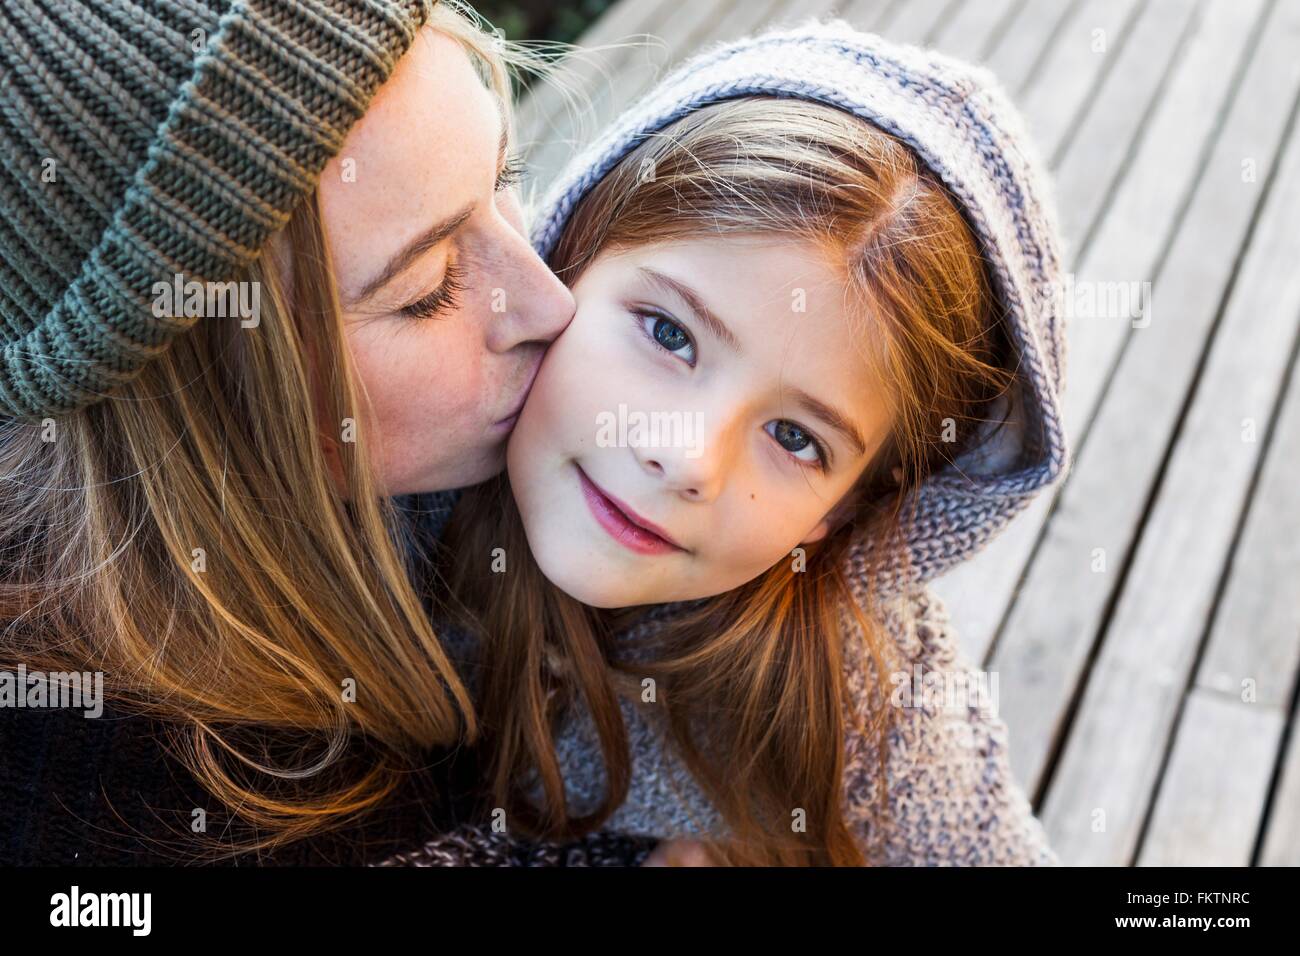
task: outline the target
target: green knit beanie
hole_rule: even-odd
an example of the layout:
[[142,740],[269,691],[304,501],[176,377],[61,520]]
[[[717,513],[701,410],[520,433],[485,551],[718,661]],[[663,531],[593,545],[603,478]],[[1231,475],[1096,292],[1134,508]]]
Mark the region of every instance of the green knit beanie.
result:
[[230,282],[316,185],[319,175],[429,16],[434,0],[5,0],[0,5],[0,400],[0,418],[35,421],[91,404],[131,377],[199,318],[182,314],[156,316],[154,286],[177,277],[202,283]]

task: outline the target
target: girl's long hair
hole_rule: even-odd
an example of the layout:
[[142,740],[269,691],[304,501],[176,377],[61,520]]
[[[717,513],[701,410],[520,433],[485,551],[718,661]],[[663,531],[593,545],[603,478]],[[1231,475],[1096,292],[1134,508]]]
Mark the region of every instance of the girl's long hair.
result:
[[[830,535],[741,588],[678,608],[629,661],[617,639],[649,609],[602,611],[584,607],[548,583],[533,561],[504,477],[465,495],[443,539],[455,559],[447,571],[472,628],[476,618],[484,645],[480,715],[493,801],[530,834],[571,838],[599,827],[626,798],[632,768],[618,696],[637,697],[650,677],[664,718],[672,746],[725,821],[726,836],[712,841],[715,854],[731,864],[861,865],[874,859],[881,826],[852,834],[844,820],[845,727],[852,725],[874,743],[881,775],[874,821],[887,811],[884,768],[891,715],[883,688],[894,663],[870,583],[891,552],[906,554],[899,521],[908,490],[976,443],[982,418],[1011,382],[1008,346],[976,240],[952,196],[907,147],[881,130],[838,109],[794,99],[747,97],[701,107],[636,146],[578,203],[551,257],[551,266],[571,286],[598,253],[657,242],[727,235],[771,235],[814,242],[841,270],[861,333],[866,370],[888,384],[895,427],[891,439],[863,473]],[[553,736],[561,718],[581,698],[599,736],[606,781],[603,803],[586,815],[570,816]],[[844,573],[850,547],[864,536],[877,543],[863,601],[855,601]],[[845,686],[849,654],[871,675],[864,692]],[[507,573],[490,573],[495,548],[505,548]],[[540,785],[540,805],[527,794]]]
[[[260,283],[260,325],[246,330],[233,320],[205,318],[109,399],[55,421],[50,427],[0,422],[0,664],[54,671],[102,671],[109,699],[164,720],[171,750],[230,816],[207,824],[221,839],[200,839],[192,854],[204,859],[280,845],[357,821],[375,808],[437,749],[477,734],[473,701],[433,629],[419,583],[425,570],[407,518],[382,494],[368,465],[365,433],[340,441],[347,419],[361,420],[366,396],[352,368],[316,195],[298,208],[239,280]],[[431,26],[461,43],[487,84],[509,105],[514,71],[536,66],[536,56],[492,36],[467,6],[445,0],[431,13]],[[327,462],[324,443],[337,447],[348,492],[343,495]]]

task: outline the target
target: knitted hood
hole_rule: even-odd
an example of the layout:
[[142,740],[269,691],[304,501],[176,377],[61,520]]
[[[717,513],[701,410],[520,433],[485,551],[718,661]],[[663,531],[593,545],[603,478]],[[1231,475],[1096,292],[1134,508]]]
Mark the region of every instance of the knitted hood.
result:
[[[1060,314],[1061,260],[1056,216],[1043,165],[1025,131],[1022,119],[990,71],[929,51],[895,44],[837,21],[809,23],[707,48],[674,71],[618,118],[597,140],[574,157],[543,196],[535,214],[532,239],[543,259],[549,257],[577,202],[638,142],[704,104],[751,95],[798,97],[831,105],[861,116],[908,144],[950,189],[979,240],[1013,349],[1017,383],[1008,392],[1003,415],[992,414],[988,440],[926,479],[905,503],[903,529],[911,562],[891,556],[873,582],[877,597],[893,595],[934,577],[978,551],[1042,490],[1063,475],[1069,456],[1061,419],[1064,345]],[[859,588],[875,542],[864,536],[852,550],[850,572]],[[1001,429],[991,429],[999,417],[1006,417]]]

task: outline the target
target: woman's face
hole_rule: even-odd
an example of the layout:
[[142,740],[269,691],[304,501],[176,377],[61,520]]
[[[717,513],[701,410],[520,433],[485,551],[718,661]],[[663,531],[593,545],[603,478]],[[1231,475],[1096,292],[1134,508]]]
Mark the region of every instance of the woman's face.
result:
[[846,495],[888,433],[880,394],[873,390],[845,298],[845,285],[817,249],[767,238],[730,238],[657,244],[597,257],[574,286],[577,315],[547,355],[508,448],[509,475],[532,551],[546,577],[563,590],[592,607],[620,607],[707,597],[738,587],[828,532],[827,514]]
[[506,441],[546,348],[573,316],[573,296],[536,256],[526,237],[521,212],[505,166],[508,148],[498,99],[480,80],[466,52],[456,42],[426,26],[325,169],[320,186],[322,214],[348,332],[350,352],[370,404],[356,425],[384,490],[390,494],[452,488],[481,482],[503,468]]

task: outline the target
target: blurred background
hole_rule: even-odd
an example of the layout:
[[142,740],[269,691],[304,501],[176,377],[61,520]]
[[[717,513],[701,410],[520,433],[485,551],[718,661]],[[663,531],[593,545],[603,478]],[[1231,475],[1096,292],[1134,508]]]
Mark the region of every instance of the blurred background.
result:
[[571,0],[567,2],[552,0],[509,0],[505,2],[488,2],[474,3],[475,9],[512,40],[552,40],[568,42],[575,41],[588,26],[617,1],[615,0]]

